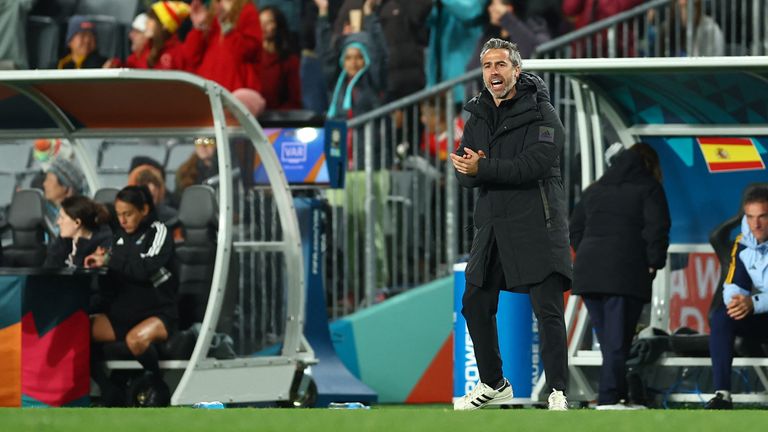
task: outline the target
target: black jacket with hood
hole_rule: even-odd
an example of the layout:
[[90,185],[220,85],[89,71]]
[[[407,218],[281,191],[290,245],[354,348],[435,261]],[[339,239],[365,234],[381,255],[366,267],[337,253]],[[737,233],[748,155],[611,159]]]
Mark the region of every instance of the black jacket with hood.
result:
[[666,197],[662,186],[645,166],[641,156],[637,151],[625,150],[616,156],[612,165],[599,180],[585,190],[571,217],[570,226],[570,241],[576,252],[573,292],[580,295],[593,294],[629,296],[647,302],[651,300],[652,275],[648,268],[659,269],[665,267],[671,222]]
[[506,282],[505,289],[517,292],[527,292],[530,285],[537,284],[554,272],[570,279],[572,270],[568,240],[567,215],[563,183],[560,170],[560,157],[564,142],[564,128],[551,104],[547,87],[538,76],[523,71],[517,83],[515,97],[496,107],[491,95],[486,89],[466,104],[465,108],[471,115],[465,127],[462,142],[457,154],[462,156],[466,147],[477,151],[482,150],[487,157],[479,160],[477,176],[469,176],[456,172],[459,183],[466,188],[481,188],[474,212],[475,235],[466,272],[467,282],[480,287],[484,283],[489,249],[496,243]]
[[[335,41],[331,34],[331,25],[327,16],[318,18],[317,27],[317,46],[324,65],[324,73],[328,81],[332,85],[331,102],[328,113],[329,118],[348,119],[351,110],[352,117],[372,110],[382,105],[387,85],[387,68],[388,56],[383,33],[379,20],[375,13],[364,17],[362,31],[350,34]],[[366,65],[351,79],[343,69],[344,52],[351,46],[361,49]]]
[[165,225],[158,220],[154,210],[141,223],[137,230],[130,235],[120,228],[115,235],[109,261],[107,278],[109,294],[108,316],[114,324],[130,326],[152,316],[161,316],[172,320],[177,317],[176,304],[175,300],[178,284],[175,268],[173,236]]

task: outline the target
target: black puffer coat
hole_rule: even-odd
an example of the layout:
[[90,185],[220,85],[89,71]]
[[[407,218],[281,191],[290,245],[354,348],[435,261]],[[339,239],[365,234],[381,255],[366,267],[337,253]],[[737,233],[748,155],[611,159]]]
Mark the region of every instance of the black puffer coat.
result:
[[476,231],[466,272],[467,282],[480,287],[485,279],[488,251],[496,240],[506,282],[505,289],[518,292],[527,292],[529,285],[538,283],[552,273],[559,273],[570,279],[572,270],[568,242],[568,230],[564,188],[560,170],[560,157],[564,141],[564,128],[551,104],[545,83],[537,76],[523,72],[516,85],[516,96],[496,107],[489,92],[484,90],[464,107],[471,115],[465,127],[461,146],[456,154],[463,155],[465,147],[483,151],[487,157],[480,160],[476,177],[457,173],[459,183],[465,187],[480,187],[480,194],[475,207],[474,220]]
[[660,269],[665,266],[667,250],[669,243],[670,217],[666,197],[662,186],[645,166],[641,156],[638,152],[627,150],[616,156],[614,163],[598,181],[585,190],[581,200],[574,210],[570,224],[571,243],[576,251],[573,288],[574,295],[595,294],[630,296],[648,302],[651,298],[651,285],[653,277],[648,268]]

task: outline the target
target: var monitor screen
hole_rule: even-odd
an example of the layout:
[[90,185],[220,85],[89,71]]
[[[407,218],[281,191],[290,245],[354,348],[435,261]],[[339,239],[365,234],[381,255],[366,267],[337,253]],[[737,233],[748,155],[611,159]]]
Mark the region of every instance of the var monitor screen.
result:
[[[325,185],[329,183],[328,167],[324,149],[325,145],[324,129],[320,127],[287,127],[283,128],[265,128],[264,132],[274,149],[289,184]],[[259,184],[268,184],[268,178],[262,161],[257,157],[254,169],[254,183]]]

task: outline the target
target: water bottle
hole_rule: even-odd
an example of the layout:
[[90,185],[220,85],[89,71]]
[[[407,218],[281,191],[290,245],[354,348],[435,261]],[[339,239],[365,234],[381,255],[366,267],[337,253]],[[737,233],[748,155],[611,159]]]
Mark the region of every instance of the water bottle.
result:
[[340,403],[334,402],[329,404],[329,409],[370,409],[370,407],[365,405],[360,402],[346,402]]
[[211,402],[199,402],[194,404],[192,408],[211,409],[224,409],[224,405],[222,402],[218,401],[213,401]]

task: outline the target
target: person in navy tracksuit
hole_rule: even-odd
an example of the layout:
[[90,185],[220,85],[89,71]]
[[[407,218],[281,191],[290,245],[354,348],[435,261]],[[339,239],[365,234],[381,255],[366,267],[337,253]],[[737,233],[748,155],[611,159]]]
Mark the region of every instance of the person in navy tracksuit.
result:
[[765,340],[768,326],[768,186],[763,184],[752,186],[746,190],[742,203],[744,215],[741,224],[741,233],[737,236],[732,249],[728,272],[723,287],[723,303],[714,308],[710,316],[710,348],[713,372],[713,384],[716,391],[715,396],[706,403],[706,409],[731,409],[732,405],[730,393],[731,387],[731,372],[734,353],[734,340],[736,335],[749,337]]

